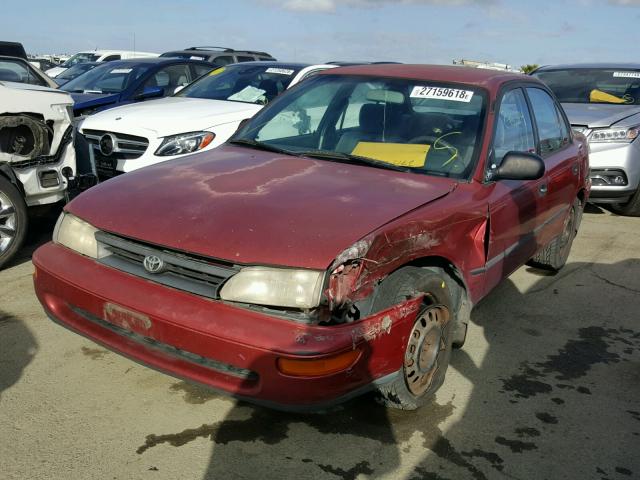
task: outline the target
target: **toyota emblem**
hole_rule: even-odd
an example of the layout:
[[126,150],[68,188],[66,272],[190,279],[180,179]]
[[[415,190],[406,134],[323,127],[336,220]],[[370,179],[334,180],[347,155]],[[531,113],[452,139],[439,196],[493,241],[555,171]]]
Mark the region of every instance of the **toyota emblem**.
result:
[[100,138],[99,143],[99,150],[104,156],[108,156],[112,154],[114,150],[116,143],[116,139],[111,133],[106,133]]
[[164,269],[165,265],[162,259],[155,255],[147,255],[143,261],[143,265],[146,271],[153,274],[161,273]]

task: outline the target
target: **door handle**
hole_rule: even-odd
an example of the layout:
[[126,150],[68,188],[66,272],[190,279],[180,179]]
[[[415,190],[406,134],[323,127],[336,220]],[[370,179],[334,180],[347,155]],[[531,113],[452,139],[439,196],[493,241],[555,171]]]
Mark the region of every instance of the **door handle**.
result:
[[547,194],[548,190],[548,186],[547,184],[543,184],[539,186],[538,190],[540,195],[543,196]]

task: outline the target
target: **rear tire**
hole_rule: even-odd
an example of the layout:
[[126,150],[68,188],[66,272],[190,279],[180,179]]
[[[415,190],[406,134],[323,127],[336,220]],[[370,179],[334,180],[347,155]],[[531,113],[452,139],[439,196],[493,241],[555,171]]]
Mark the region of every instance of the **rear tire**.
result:
[[627,203],[615,203],[610,206],[611,210],[618,215],[636,217],[640,216],[640,187],[638,189]]
[[390,275],[384,282],[374,304],[374,312],[396,305],[420,294],[424,294],[424,300],[410,334],[404,353],[404,360],[401,374],[392,382],[378,387],[382,403],[390,407],[406,410],[414,410],[426,404],[444,381],[452,349],[453,327],[455,323],[455,314],[449,288],[446,284],[451,281],[442,271],[433,271],[415,267],[403,267]]
[[21,194],[17,188],[4,177],[0,176],[0,269],[9,262],[22,246],[27,232],[28,222],[27,207]]
[[561,234],[556,237],[546,246],[537,253],[527,264],[534,267],[546,270],[557,272],[563,268],[569,256],[573,241],[577,233],[577,229],[582,213],[583,206],[580,200],[576,199],[570,209],[565,220]]

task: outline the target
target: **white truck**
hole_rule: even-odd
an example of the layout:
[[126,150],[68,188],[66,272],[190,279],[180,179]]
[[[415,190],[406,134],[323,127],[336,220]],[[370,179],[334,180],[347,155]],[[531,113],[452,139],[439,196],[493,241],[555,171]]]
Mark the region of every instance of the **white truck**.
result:
[[61,64],[45,71],[45,72],[49,77],[54,78],[67,69],[79,63],[94,62],[106,62],[116,60],[132,59],[137,58],[156,57],[160,55],[156,53],[116,50],[95,50],[93,51],[88,51],[78,52]]
[[18,251],[25,238],[29,220],[29,208],[53,204],[65,199],[69,183],[74,181],[76,159],[73,144],[72,108],[73,100],[68,93],[55,89],[28,84],[0,81],[0,269]]

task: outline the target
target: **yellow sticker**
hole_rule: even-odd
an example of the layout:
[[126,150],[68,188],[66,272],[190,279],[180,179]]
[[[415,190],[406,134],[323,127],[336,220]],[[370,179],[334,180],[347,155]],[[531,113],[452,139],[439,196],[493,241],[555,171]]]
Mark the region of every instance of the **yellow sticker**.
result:
[[602,102],[618,104],[628,103],[628,98],[621,98],[607,93],[597,89],[593,89],[590,93],[590,102]]
[[446,282],[442,281],[441,288],[445,289],[443,288],[445,288],[445,283]]
[[210,76],[214,76],[219,74],[225,71],[225,67],[221,67],[212,71],[207,75]]
[[371,142],[359,142],[352,152],[352,154],[370,158],[398,166],[418,168],[425,166],[427,154],[431,146],[426,144],[409,144],[393,143]]

